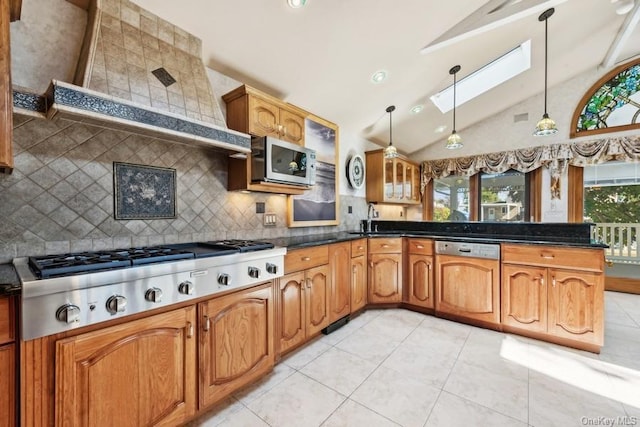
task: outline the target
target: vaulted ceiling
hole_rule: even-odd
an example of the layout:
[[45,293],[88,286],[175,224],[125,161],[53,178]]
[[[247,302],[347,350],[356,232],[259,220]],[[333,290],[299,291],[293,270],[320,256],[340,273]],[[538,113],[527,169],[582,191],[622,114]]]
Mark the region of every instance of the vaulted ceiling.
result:
[[[409,154],[435,143],[443,143],[451,129],[451,112],[443,114],[429,101],[429,97],[452,83],[448,70],[455,64],[461,64],[460,79],[530,38],[532,45],[531,69],[457,108],[458,131],[543,91],[544,83],[544,24],[538,21],[539,13],[550,7],[555,7],[555,13],[549,20],[549,97],[553,96],[553,86],[600,65],[624,29],[629,29],[629,36],[610,61],[611,65],[624,61],[640,53],[640,31],[634,28],[640,13],[638,4],[626,15],[617,15],[616,10],[625,0],[476,0],[454,1],[428,0],[306,0],[306,7],[291,9],[285,0],[212,1],[208,0],[132,0],[137,4],[201,38],[205,65],[358,132],[365,138],[385,146],[389,139],[389,122],[386,107],[393,104],[397,107],[393,116],[393,141],[400,151]],[[381,84],[373,84],[369,78],[378,70],[386,70],[389,78]],[[421,49],[436,41],[447,45],[422,54]],[[410,109],[419,103],[426,107],[418,114],[411,114]],[[528,112],[535,120],[542,114],[541,110]],[[438,126],[447,126],[443,133],[434,132]]]

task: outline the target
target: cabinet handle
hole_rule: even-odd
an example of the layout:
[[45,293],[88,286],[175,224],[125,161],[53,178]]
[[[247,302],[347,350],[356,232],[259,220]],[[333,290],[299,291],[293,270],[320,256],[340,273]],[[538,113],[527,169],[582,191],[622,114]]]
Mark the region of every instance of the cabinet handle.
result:
[[360,250],[364,250],[364,247],[362,246],[358,246],[357,249]]
[[373,268],[374,266],[373,261],[370,261],[369,264],[370,268]]
[[203,330],[205,331],[209,331],[210,327],[210,320],[208,316],[206,315],[204,315],[204,321]]
[[417,243],[416,248],[421,249],[425,248],[424,247],[423,245],[419,244],[418,245]]
[[187,322],[187,338],[192,338],[193,336],[194,330],[193,325],[191,322]]
[[556,278],[554,277],[552,277],[552,286],[555,287],[556,285]]
[[306,256],[304,257],[303,258],[302,256],[301,261],[310,261],[311,259],[310,257]]
[[383,248],[387,248],[390,246],[387,244],[382,244],[381,247]]
[[545,253],[541,254],[541,257],[545,259],[554,259],[554,255],[550,254],[543,254]]
[[544,284],[544,277],[540,276],[539,278],[541,286],[545,285]]

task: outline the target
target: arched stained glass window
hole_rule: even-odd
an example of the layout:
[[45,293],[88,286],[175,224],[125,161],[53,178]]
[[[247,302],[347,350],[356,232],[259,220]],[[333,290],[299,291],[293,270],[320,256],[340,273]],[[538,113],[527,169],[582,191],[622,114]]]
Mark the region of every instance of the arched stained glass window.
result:
[[583,97],[574,113],[571,128],[571,138],[592,134],[622,131],[636,128],[640,128],[640,60],[634,61],[617,67],[606,75],[590,88]]

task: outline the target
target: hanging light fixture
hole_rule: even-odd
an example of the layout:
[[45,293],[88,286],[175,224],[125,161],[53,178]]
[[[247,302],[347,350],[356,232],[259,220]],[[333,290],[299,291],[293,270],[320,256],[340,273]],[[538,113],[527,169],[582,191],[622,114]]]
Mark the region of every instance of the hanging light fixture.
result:
[[386,112],[389,113],[389,118],[390,122],[389,131],[390,136],[389,139],[389,144],[384,150],[384,157],[387,159],[398,157],[397,149],[392,144],[392,113],[396,107],[392,105],[386,108]]
[[453,126],[451,135],[448,137],[445,148],[450,149],[457,149],[463,147],[462,140],[460,136],[456,131],[456,87],[457,79],[456,74],[460,71],[461,67],[460,65],[456,65],[449,70],[449,74],[454,76],[453,93]]
[[550,8],[541,14],[538,19],[545,22],[545,68],[544,97],[544,113],[541,120],[537,124],[534,133],[535,136],[546,136],[556,134],[558,131],[555,121],[550,118],[547,112],[547,59],[548,27],[548,18],[552,16],[554,12],[554,8]]

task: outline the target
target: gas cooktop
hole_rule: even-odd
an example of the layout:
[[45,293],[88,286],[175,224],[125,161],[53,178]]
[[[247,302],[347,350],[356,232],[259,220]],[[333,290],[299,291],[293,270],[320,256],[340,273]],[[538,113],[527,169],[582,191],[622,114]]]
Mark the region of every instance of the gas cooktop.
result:
[[41,279],[66,276],[97,271],[122,268],[171,261],[219,256],[242,252],[248,252],[274,248],[272,243],[246,240],[222,240],[218,241],[174,244],[160,246],[144,247],[91,252],[82,252],[32,257],[28,258],[29,266],[37,277]]

